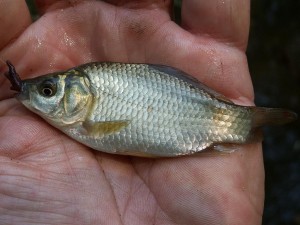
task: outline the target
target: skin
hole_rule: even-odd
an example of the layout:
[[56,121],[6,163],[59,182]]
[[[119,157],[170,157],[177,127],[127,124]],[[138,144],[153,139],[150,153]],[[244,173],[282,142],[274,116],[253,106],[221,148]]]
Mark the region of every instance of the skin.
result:
[[[263,210],[264,186],[264,175],[261,146],[257,143],[241,146],[233,154],[223,154],[212,152],[177,158],[151,159],[112,155],[94,151],[70,139],[27,110],[12,97],[13,92],[9,90],[9,81],[1,75],[0,85],[0,224],[7,224],[125,224],[178,224],[260,224]],[[25,0],[1,0],[0,5],[0,56],[2,60],[10,59],[21,77],[26,78],[64,69],[91,61],[114,61],[156,63],[170,65],[183,70],[194,76],[202,82],[239,104],[253,105],[253,91],[245,55],[249,26],[249,0],[184,0],[182,6],[182,26],[176,25],[170,18],[170,0],[146,0],[70,1],[44,0],[36,1],[42,17],[32,24]],[[2,74],[8,68],[3,64],[0,68]]]

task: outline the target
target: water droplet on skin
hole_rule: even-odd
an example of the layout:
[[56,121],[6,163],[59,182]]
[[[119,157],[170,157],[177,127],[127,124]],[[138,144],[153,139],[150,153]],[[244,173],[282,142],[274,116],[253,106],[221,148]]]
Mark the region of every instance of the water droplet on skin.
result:
[[65,33],[64,32],[63,39],[64,43],[66,46],[70,46],[71,47],[75,45],[75,41],[69,36]]

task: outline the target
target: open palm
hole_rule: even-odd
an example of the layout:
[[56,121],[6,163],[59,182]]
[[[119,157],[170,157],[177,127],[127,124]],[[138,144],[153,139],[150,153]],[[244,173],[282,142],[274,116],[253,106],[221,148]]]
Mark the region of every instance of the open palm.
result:
[[[9,90],[9,82],[2,76],[0,82],[0,224],[128,224],[132,225],[137,224],[260,224],[263,202],[263,168],[260,144],[245,145],[233,154],[203,154],[177,158],[151,159],[111,155],[92,150],[76,142],[50,126],[38,117],[25,109],[21,104],[11,98],[12,94]],[[25,0],[7,0],[0,3],[0,58],[12,60],[22,78],[31,77],[68,68],[91,61],[114,61],[155,63],[164,64],[179,68],[193,75],[209,86],[241,104],[251,104],[253,95],[245,52],[247,42],[249,22],[249,0],[218,1],[214,0],[184,0],[182,7],[182,28],[170,20],[171,0],[109,0],[105,1],[61,0],[42,0],[36,1],[42,16],[32,24]],[[7,70],[2,64],[1,71]]]

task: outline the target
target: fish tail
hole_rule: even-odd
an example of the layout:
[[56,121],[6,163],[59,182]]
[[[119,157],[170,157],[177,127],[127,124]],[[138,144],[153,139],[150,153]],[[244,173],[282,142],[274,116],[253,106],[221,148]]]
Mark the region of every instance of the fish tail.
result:
[[267,125],[281,125],[292,122],[293,121],[297,119],[297,114],[294,112],[285,109],[277,108],[254,107],[253,107],[253,113],[252,128],[256,128]]

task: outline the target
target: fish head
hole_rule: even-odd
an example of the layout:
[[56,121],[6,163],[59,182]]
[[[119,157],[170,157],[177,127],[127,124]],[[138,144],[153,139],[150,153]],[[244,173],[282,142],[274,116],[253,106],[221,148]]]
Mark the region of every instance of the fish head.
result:
[[52,74],[36,78],[23,81],[22,91],[17,95],[17,99],[21,101],[27,108],[53,123],[59,123],[70,124],[84,120],[88,112],[89,106],[92,100],[92,95],[89,88],[89,81],[86,77],[78,75],[75,71],[68,71],[68,73],[60,74]]
[[[87,77],[79,71],[73,69],[63,72],[59,72],[45,75],[30,79],[21,80],[17,77],[18,82],[14,84],[11,77],[12,89],[18,91],[16,98],[26,107],[30,110],[39,115],[50,123],[57,127],[83,121],[88,113],[89,107],[92,101],[93,97],[90,91],[90,83]],[[7,76],[12,76],[9,71]]]
[[20,92],[15,96],[19,101],[29,109],[43,117],[49,118],[50,119],[62,114],[61,110],[63,97],[64,97],[64,84],[59,76],[59,75],[49,75],[35,78],[22,81],[22,87]]

